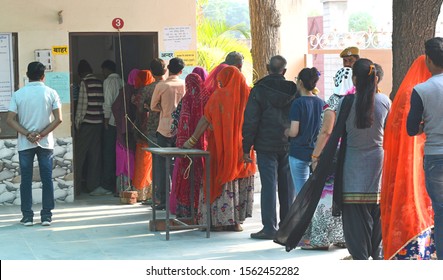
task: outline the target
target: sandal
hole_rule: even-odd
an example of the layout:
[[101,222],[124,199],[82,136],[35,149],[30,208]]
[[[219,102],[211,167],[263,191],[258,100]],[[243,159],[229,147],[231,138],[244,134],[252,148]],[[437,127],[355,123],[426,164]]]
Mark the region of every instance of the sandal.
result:
[[329,246],[315,246],[308,244],[305,245],[300,247],[302,250],[328,250],[329,248]]
[[243,229],[240,224],[236,224],[232,225],[224,226],[223,229],[225,231],[230,231],[239,232],[243,231]]
[[346,243],[344,242],[336,242],[338,243],[333,243],[333,245],[339,248],[347,248]]

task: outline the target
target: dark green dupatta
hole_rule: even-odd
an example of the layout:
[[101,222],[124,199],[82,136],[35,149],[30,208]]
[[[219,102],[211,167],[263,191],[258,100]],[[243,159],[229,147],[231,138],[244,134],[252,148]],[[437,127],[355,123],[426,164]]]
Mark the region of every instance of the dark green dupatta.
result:
[[[309,225],[314,214],[322,193],[327,177],[334,172],[333,163],[339,141],[345,130],[345,124],[354,100],[354,95],[346,95],[343,99],[337,120],[330,137],[321,154],[316,168],[304,185],[302,189],[291,206],[287,215],[281,223],[276,235],[274,242],[286,247],[286,251],[288,252],[296,247]],[[339,206],[340,202],[339,198],[335,196],[334,201],[335,206]],[[339,186],[337,186],[338,193],[341,193]],[[334,184],[334,196],[336,195],[335,186]],[[343,144],[341,149],[345,148]]]

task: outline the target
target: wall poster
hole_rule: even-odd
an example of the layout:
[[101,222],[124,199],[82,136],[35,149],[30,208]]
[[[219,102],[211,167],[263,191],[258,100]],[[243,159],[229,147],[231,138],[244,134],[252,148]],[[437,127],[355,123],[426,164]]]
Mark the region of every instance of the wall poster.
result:
[[0,112],[7,112],[9,107],[10,100],[14,91],[14,73],[13,54],[12,37],[12,33],[0,33],[0,88]]

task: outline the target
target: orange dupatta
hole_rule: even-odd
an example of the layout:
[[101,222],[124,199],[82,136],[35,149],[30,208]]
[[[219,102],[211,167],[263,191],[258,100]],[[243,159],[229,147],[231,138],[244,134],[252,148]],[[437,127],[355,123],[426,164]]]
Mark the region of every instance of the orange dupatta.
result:
[[[140,190],[151,185],[152,181],[152,153],[142,149],[150,147],[145,139],[144,141],[137,141],[136,146],[134,167],[133,185],[136,189]],[[136,124],[142,132],[142,133],[147,134],[146,129],[147,114],[144,110],[140,91],[134,98],[134,102],[137,108],[137,113]],[[154,82],[155,80],[150,70],[141,70],[135,78],[135,88],[139,89]],[[144,137],[137,132],[136,135],[142,138]]]
[[[236,67],[229,66],[222,69],[217,76],[217,80],[221,83],[221,88],[218,88],[210,97],[204,109],[204,116],[210,124],[210,132],[208,136],[208,149],[210,152],[210,192],[210,200],[212,204],[222,193],[222,189],[223,185],[236,179],[249,177],[255,174],[256,168],[254,163],[250,164],[244,164],[243,160],[242,139],[242,129],[244,118],[244,112],[250,91],[243,75]],[[251,151],[251,159],[255,156]]]
[[381,213],[384,259],[391,259],[398,253],[413,239],[427,229],[433,226],[433,212],[430,199],[426,191],[423,164],[424,146],[425,138],[424,134],[411,138],[407,133],[406,126],[407,118],[410,108],[410,99],[414,86],[427,80],[431,75],[425,64],[425,56],[423,55],[415,60],[406,75],[400,86],[391,108],[386,124],[384,138],[384,147],[385,151],[380,204]]

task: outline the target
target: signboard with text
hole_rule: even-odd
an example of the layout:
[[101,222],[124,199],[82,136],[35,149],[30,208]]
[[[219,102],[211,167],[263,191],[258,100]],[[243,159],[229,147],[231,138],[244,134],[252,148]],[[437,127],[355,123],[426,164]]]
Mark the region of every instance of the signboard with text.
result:
[[68,46],[53,46],[52,49],[52,54],[55,55],[67,55],[69,54],[68,50]]
[[12,38],[12,33],[0,33],[0,88],[0,112],[7,112],[9,107],[10,100],[14,91],[14,76],[13,61]]

